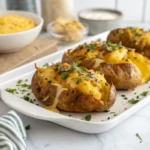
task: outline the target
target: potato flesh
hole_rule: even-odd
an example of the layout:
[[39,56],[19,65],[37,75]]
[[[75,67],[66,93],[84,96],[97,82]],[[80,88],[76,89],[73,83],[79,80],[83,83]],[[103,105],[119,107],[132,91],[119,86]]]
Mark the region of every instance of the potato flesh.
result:
[[133,52],[129,52],[128,55],[132,63],[136,65],[140,70],[142,74],[142,84],[143,84],[150,80],[150,60],[143,56],[143,55]]

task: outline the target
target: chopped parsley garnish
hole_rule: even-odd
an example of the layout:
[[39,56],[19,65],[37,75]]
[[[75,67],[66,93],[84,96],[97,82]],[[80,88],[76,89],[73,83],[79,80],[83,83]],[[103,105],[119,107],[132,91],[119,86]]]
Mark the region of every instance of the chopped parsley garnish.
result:
[[24,81],[22,80],[18,80],[18,82],[16,83],[20,84]]
[[56,72],[58,71],[59,64],[56,64],[55,68],[54,69],[55,73]]
[[123,97],[125,97],[125,95],[120,95]]
[[134,57],[134,59],[137,59],[137,57]]
[[20,85],[23,86],[21,87],[31,89],[31,85],[25,83]]
[[128,100],[128,98],[126,97],[123,98],[126,100]]
[[25,95],[23,98],[24,100],[29,101],[31,99],[29,97]]
[[97,49],[97,44],[90,44],[88,47],[88,51],[90,52],[94,50],[96,47]]
[[136,31],[135,36],[142,36],[142,34],[137,32]]
[[110,112],[110,110],[106,110],[103,112]]
[[17,91],[15,88],[7,88],[6,91],[13,94]]
[[62,79],[65,80],[69,77],[69,73],[67,72],[63,72],[61,75]]
[[84,71],[88,71],[87,70],[85,67],[79,66],[81,67],[77,66],[81,63],[79,62],[73,62],[71,66],[71,71],[75,71],[75,70],[79,72],[80,73]]
[[143,96],[146,96],[148,93],[148,91],[145,91],[139,95]]
[[136,133],[136,136],[140,139],[140,143],[143,141],[140,135],[138,134],[140,133]]
[[110,118],[111,117],[106,118],[109,120]]
[[48,83],[52,83],[52,80],[48,80]]
[[26,130],[30,130],[32,128],[30,127],[32,126],[29,125],[25,126],[25,128]]
[[88,121],[92,120],[91,119],[91,115],[87,115],[86,117],[85,115],[85,120]]
[[106,81],[105,84],[107,87],[109,85]]
[[76,82],[76,84],[78,84],[83,81],[82,80],[81,78],[78,78]]
[[[121,42],[117,43],[119,44],[114,44],[109,41],[106,42],[107,46],[108,46],[109,46],[109,47],[108,47],[107,47],[106,52],[112,52],[123,47]],[[111,48],[111,49],[108,48],[110,47]]]
[[129,62],[129,59],[127,57],[126,61]]
[[48,65],[50,64],[46,63],[42,66],[46,68],[50,66]]
[[130,102],[128,103],[135,104],[137,103],[141,100],[133,99],[133,98],[127,102]]
[[114,116],[118,116],[118,114],[114,114]]

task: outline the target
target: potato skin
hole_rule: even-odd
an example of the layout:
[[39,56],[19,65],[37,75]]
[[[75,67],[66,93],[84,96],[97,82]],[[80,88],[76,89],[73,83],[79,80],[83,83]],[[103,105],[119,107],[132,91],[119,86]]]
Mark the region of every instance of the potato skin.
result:
[[[83,66],[87,68],[88,69],[93,69],[97,71],[101,71],[104,75],[107,82],[111,84],[111,83],[115,86],[117,90],[127,90],[132,89],[136,87],[141,84],[142,79],[142,75],[139,69],[133,64],[128,63],[116,64],[102,63],[96,68],[93,67],[95,62],[94,63],[94,59],[87,59],[82,61],[81,66]],[[63,57],[62,60],[63,63],[66,62],[70,64],[73,62],[77,61],[82,60],[82,57],[78,58],[71,55],[70,56],[70,52],[66,52]]]
[[[59,97],[59,101],[57,105],[57,107],[60,111],[61,110],[72,112],[93,112],[91,111],[101,112],[110,108],[114,103],[116,99],[116,90],[114,86],[112,84],[110,89],[109,96],[109,97],[107,101],[104,105],[99,102],[100,101],[96,99],[91,95],[86,95],[75,89],[69,89],[65,91],[63,91]],[[48,106],[52,105],[56,94],[57,88],[55,85],[52,85],[50,84],[44,88],[40,88],[39,84],[38,83],[40,79],[38,76],[37,72],[33,75],[31,87],[32,87],[32,91],[36,98],[42,103]],[[49,98],[47,100],[43,101],[44,98],[48,96],[49,94]]]
[[118,88],[116,89],[123,90],[132,89],[136,87],[141,84],[142,78],[141,72],[140,71],[135,65],[127,63],[117,64],[109,64],[104,63],[100,64],[99,70],[103,73],[104,73],[104,75],[108,83],[112,83],[111,82]]
[[[147,57],[150,58],[150,32],[147,32],[142,30],[138,28],[135,28],[135,30],[136,32],[136,30],[141,32],[143,36],[136,36],[135,32],[132,32],[133,29],[127,28],[120,28],[118,29],[112,30],[109,34],[107,38],[107,40],[113,43],[117,43],[122,42],[122,45],[127,46],[125,47],[133,48],[138,52],[143,54]],[[137,41],[139,42],[136,42]]]

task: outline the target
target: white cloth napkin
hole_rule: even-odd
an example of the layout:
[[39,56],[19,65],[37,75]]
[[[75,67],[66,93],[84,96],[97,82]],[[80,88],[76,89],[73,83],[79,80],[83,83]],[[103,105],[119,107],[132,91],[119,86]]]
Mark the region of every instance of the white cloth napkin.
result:
[[26,148],[25,140],[26,138],[26,134],[25,129],[23,125],[23,123],[19,116],[13,111],[8,112],[6,115],[5,115],[0,118],[0,150],[25,150]]

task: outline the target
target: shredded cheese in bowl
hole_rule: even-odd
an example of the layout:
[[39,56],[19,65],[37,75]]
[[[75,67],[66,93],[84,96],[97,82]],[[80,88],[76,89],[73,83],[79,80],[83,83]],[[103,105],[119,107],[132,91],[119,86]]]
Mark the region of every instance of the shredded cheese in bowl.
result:
[[37,26],[36,25],[33,20],[30,19],[22,16],[17,15],[13,15],[13,14],[11,15],[6,15],[0,18],[0,34],[8,34],[20,32],[28,30],[33,28]]

